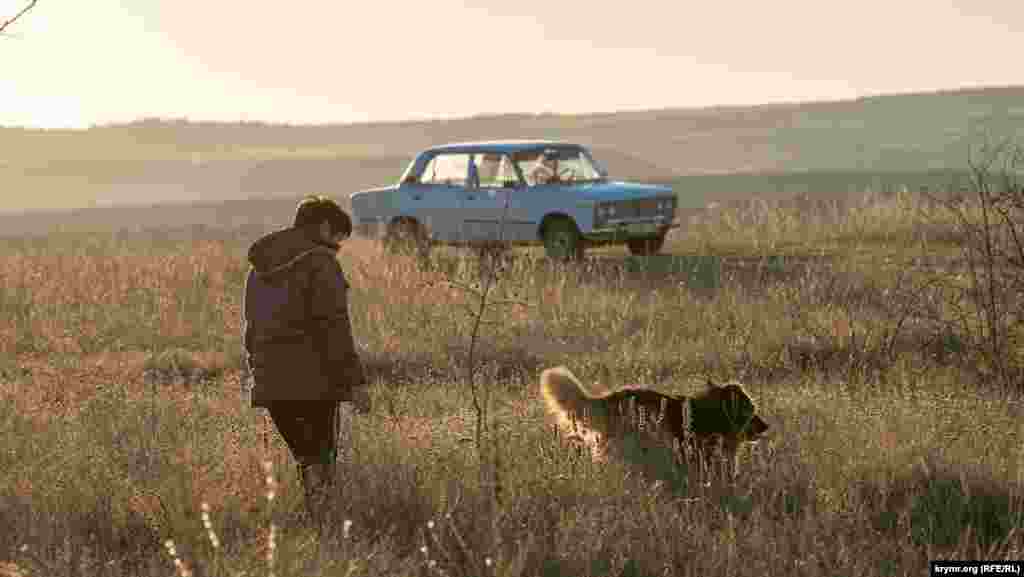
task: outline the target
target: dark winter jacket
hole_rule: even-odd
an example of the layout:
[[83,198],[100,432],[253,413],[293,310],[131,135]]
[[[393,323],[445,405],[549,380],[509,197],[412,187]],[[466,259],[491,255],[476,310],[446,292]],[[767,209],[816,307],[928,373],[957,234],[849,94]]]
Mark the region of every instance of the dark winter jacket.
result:
[[252,405],[265,408],[269,402],[283,400],[317,400],[334,401],[351,400],[352,387],[365,385],[363,368],[355,348],[347,306],[347,283],[336,257],[336,247],[324,244],[312,229],[290,228],[269,234],[254,243],[248,253],[251,268],[246,282],[243,310],[244,344],[252,380]]

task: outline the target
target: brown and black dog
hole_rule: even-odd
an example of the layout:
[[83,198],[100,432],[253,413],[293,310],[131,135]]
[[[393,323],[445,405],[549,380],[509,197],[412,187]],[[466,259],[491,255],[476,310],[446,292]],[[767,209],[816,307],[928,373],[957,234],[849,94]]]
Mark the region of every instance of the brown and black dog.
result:
[[629,387],[613,390],[588,390],[566,367],[554,367],[541,372],[540,391],[547,410],[556,420],[559,427],[569,438],[584,442],[596,462],[606,461],[610,453],[623,457],[629,440],[643,452],[653,448],[678,449],[687,454],[699,454],[706,466],[717,451],[732,459],[742,444],[756,442],[769,428],[768,424],[756,414],[756,406],[740,383],[715,384],[709,380],[705,390],[694,396],[674,396],[643,388]]

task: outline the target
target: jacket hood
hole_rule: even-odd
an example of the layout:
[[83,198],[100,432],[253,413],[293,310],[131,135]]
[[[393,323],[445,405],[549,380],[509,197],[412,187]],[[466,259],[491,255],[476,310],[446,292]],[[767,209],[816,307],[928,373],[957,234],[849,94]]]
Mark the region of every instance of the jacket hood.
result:
[[262,276],[268,276],[288,269],[304,258],[311,254],[319,252],[336,256],[338,247],[325,242],[318,236],[315,229],[293,227],[271,233],[257,240],[250,248],[248,252],[248,260],[256,273]]

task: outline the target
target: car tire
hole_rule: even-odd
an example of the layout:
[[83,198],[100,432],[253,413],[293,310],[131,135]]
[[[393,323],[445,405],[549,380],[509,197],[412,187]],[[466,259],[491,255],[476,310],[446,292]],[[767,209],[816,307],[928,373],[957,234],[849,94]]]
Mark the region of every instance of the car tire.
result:
[[387,232],[383,240],[383,244],[385,251],[391,254],[414,255],[424,258],[429,254],[430,242],[424,230],[415,220],[404,218],[393,221],[388,227]]
[[545,223],[543,235],[543,242],[546,256],[552,260],[563,261],[582,260],[584,252],[583,240],[574,222],[567,218],[556,218]]
[[658,254],[663,247],[665,240],[665,235],[660,235],[654,238],[634,239],[627,240],[627,244],[630,254],[638,256],[648,256]]

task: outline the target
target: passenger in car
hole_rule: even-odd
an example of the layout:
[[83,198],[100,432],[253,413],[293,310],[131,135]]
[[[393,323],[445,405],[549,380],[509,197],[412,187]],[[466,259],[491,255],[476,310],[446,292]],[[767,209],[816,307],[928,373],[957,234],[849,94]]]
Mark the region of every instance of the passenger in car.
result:
[[545,155],[539,156],[535,165],[528,171],[527,176],[528,183],[532,186],[549,183],[557,179],[557,165],[555,159]]

